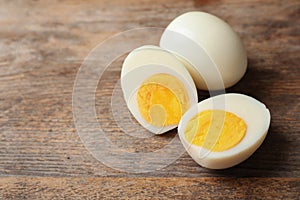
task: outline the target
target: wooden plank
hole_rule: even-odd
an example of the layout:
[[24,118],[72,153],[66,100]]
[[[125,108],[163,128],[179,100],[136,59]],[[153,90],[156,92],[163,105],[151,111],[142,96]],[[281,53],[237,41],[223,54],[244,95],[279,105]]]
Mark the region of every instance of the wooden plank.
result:
[[[185,1],[178,0],[150,1],[87,1],[2,1],[0,3],[0,148],[0,175],[57,176],[95,176],[95,175],[128,177],[182,177],[212,177],[219,176],[242,177],[300,177],[300,148],[299,101],[300,97],[299,42],[299,2],[274,0],[266,1]],[[129,174],[111,169],[97,161],[85,148],[76,132],[72,112],[72,92],[76,73],[85,57],[93,47],[111,35],[132,28],[149,26],[164,27],[175,17],[188,10],[203,10],[217,15],[229,22],[242,38],[249,55],[249,69],[243,80],[227,92],[239,92],[251,95],[265,103],[271,109],[272,123],[268,136],[259,150],[247,161],[231,169],[219,171],[212,171],[200,167],[185,153],[177,161],[162,169],[148,174]],[[174,130],[162,137],[155,137],[146,141],[125,135],[114,121],[108,105],[113,88],[119,76],[123,56],[114,62],[101,80],[96,94],[97,98],[96,107],[99,121],[103,122],[112,141],[129,151],[140,152],[152,151],[165,145],[177,134]],[[209,93],[199,91],[200,100],[208,97]]]
[[64,178],[42,177],[38,178],[30,177],[6,177],[0,179],[0,198],[7,199],[97,199],[101,198],[110,199],[192,199],[282,199],[298,199],[300,194],[300,178],[243,178],[239,179],[227,178],[111,178],[107,177],[91,178]]

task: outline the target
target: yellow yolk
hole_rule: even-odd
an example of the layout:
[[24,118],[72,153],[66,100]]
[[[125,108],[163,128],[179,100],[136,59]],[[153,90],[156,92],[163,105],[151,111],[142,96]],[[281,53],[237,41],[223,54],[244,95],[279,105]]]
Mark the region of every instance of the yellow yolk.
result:
[[201,146],[212,151],[219,152],[230,149],[236,145],[242,140],[246,133],[247,126],[243,119],[232,113],[221,110],[205,110],[196,115],[188,122],[184,132],[185,137],[188,142],[197,146]]
[[167,74],[156,74],[145,80],[138,90],[137,95],[137,100],[138,108],[142,117],[150,124],[156,126],[160,127],[165,126],[174,125],[178,124],[182,116],[189,106],[189,98],[184,86],[182,82],[175,77],[171,75]]

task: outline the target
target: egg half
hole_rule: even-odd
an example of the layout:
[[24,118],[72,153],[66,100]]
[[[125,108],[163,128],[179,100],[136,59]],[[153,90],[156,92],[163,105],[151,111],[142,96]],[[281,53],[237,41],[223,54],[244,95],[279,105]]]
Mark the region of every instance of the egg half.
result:
[[232,94],[224,94],[209,98],[200,102],[191,108],[185,113],[180,122],[178,128],[179,137],[182,143],[191,157],[199,164],[204,167],[214,169],[222,169],[231,167],[240,163],[252,155],[261,144],[266,136],[270,123],[270,113],[264,104],[253,98],[242,94],[230,93]]
[[245,73],[247,66],[247,56],[246,51],[241,40],[235,31],[223,20],[213,15],[203,12],[195,11],[185,13],[174,19],[167,27],[163,33],[160,40],[160,47],[169,51],[176,55],[181,62],[183,62],[195,81],[197,88],[205,90],[219,90],[232,86],[240,80]]
[[160,134],[177,127],[180,120],[183,115],[190,107],[198,102],[196,87],[190,74],[181,62],[173,55],[167,51],[155,46],[147,45],[133,50],[126,58],[123,64],[121,74],[121,86],[127,106],[132,114],[139,123],[148,130],[156,134]]

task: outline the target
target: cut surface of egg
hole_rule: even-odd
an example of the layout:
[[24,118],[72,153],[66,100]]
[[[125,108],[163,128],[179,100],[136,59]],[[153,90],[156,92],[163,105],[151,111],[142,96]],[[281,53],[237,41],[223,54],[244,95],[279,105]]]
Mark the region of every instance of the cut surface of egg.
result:
[[156,46],[149,46],[151,45],[138,48],[132,51],[126,58],[123,64],[121,74],[121,85],[126,103],[130,111],[135,118],[143,127],[156,134],[160,134],[177,127],[182,115],[188,110],[190,106],[196,104],[198,99],[195,85],[189,73],[180,61],[178,61],[174,55]]
[[245,73],[247,65],[247,58],[246,51],[239,37],[233,29],[224,21],[213,15],[203,12],[194,11],[185,13],[177,17],[169,24],[162,35],[159,46],[175,54],[186,66],[194,80],[197,88],[207,90],[219,90],[230,87],[239,81]]
[[254,153],[257,148],[261,145],[267,133],[270,123],[270,115],[269,111],[264,104],[251,97],[240,94],[230,93],[232,94],[224,94],[209,98],[193,106],[185,113],[180,122],[178,127],[178,131],[180,139],[190,156],[199,164],[204,167],[214,169],[222,169],[231,167],[240,163],[245,160]]

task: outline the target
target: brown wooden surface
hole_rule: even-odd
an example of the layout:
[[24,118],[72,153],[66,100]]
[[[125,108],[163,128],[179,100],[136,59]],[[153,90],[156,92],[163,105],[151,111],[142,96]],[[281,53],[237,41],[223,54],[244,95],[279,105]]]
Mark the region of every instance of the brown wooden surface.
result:
[[16,178],[10,177],[3,180],[0,179],[0,184],[1,194],[4,199],[8,198],[25,199],[36,199],[47,198],[51,199],[55,198],[62,199],[95,199],[104,198],[108,196],[113,199],[126,199],[130,198],[137,199],[200,199],[216,199],[221,198],[230,199],[234,198],[241,199],[255,199],[259,198],[266,199],[295,199],[299,198],[299,187],[298,183],[299,179],[291,178],[246,178],[242,179],[226,178],[185,178],[181,177],[171,178],[113,178],[107,177],[87,178],[79,177],[75,178],[65,177],[55,178],[51,177],[27,178],[20,177]]
[[[131,0],[121,1],[114,0],[66,1],[34,1],[0,0],[0,199],[14,199],[67,198],[71,199],[104,197],[117,198],[177,198],[181,199],[208,198],[235,198],[239,199],[270,198],[299,199],[300,183],[300,117],[299,113],[300,87],[300,24],[299,20],[300,4],[298,0],[282,1],[277,0],[263,1],[194,1],[173,0],[135,1]],[[227,21],[240,35],[247,49],[249,61],[248,70],[244,78],[235,86],[226,92],[237,92],[250,95],[265,103],[271,111],[272,119],[270,130],[266,139],[262,145],[248,160],[230,169],[217,171],[201,168],[185,153],[175,162],[163,169],[148,173],[127,173],[111,169],[95,159],[85,148],[77,134],[72,116],[72,92],[76,74],[83,60],[96,45],[114,34],[137,27],[165,27],[172,19],[180,14],[192,10],[202,10],[216,15]],[[108,103],[115,83],[119,77],[120,69],[124,56],[114,61],[99,83],[96,95],[96,107],[99,121],[107,125],[110,139],[121,147],[133,152],[148,151],[162,147],[175,136],[176,130],[172,131],[161,137],[155,137],[147,141],[135,139],[128,142],[126,137],[111,118],[111,111]],[[200,100],[208,97],[209,93],[199,91]]]

